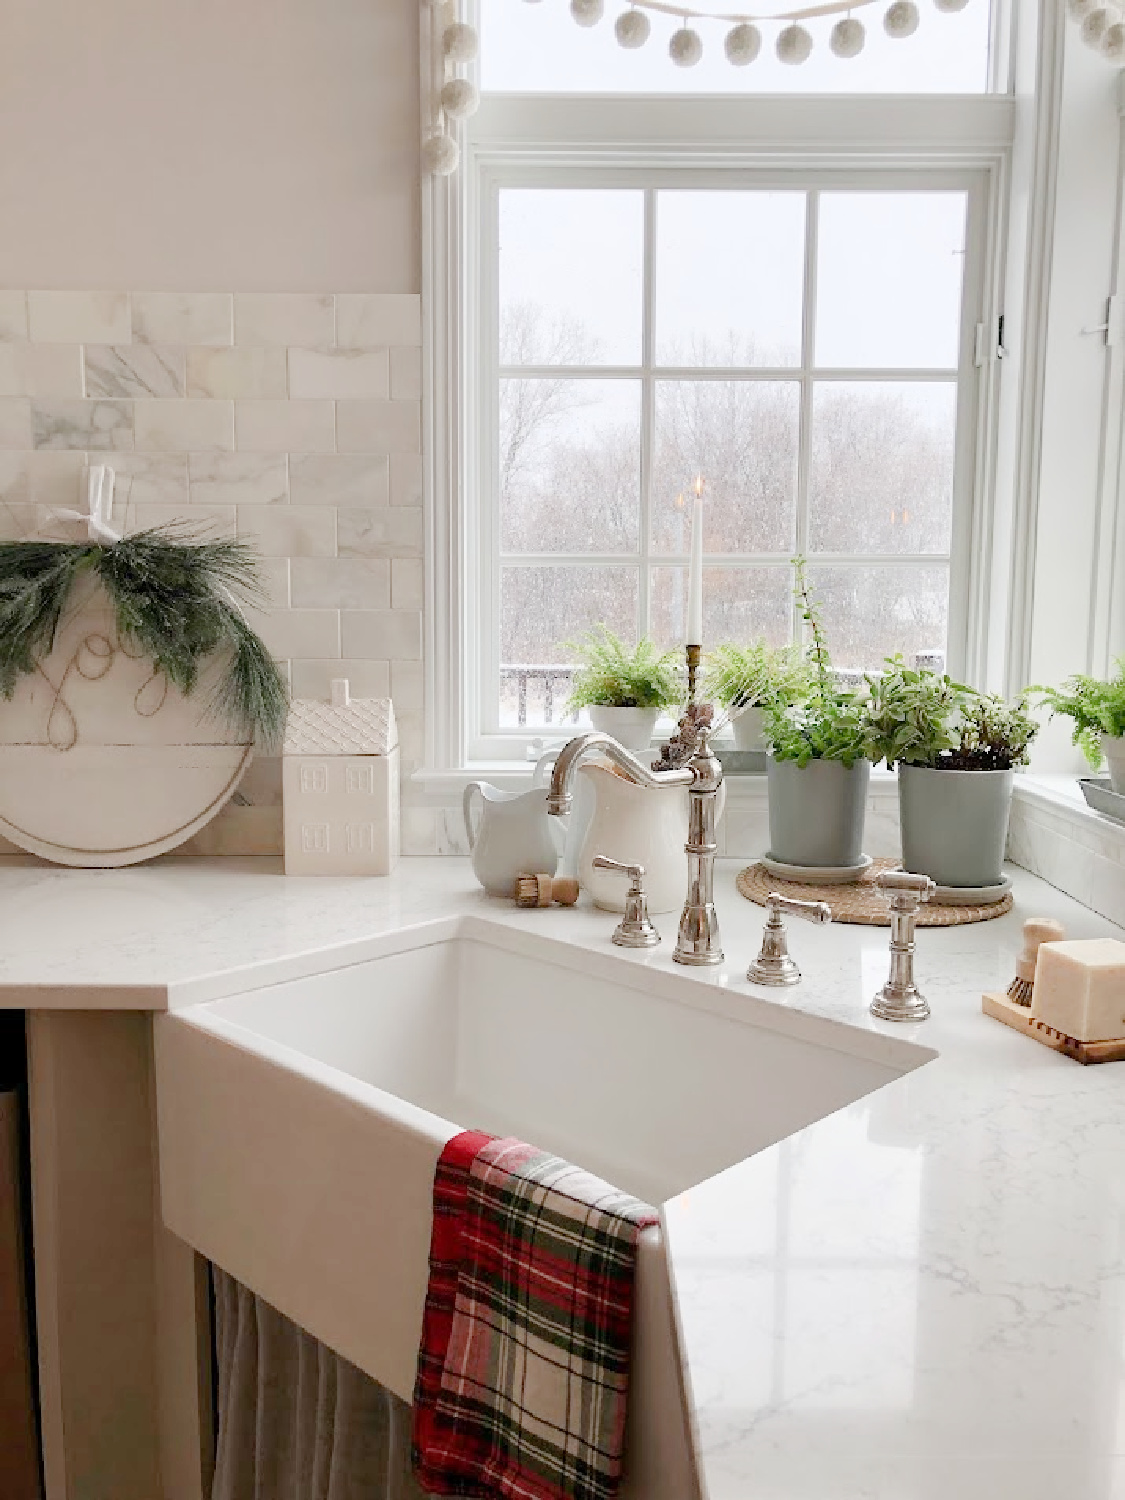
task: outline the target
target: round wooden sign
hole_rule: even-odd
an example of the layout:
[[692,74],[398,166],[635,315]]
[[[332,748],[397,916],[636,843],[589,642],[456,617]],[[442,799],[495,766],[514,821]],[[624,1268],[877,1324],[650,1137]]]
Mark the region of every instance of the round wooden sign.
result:
[[20,678],[11,700],[0,700],[0,833],[27,851],[62,865],[111,868],[136,863],[175,848],[211,820],[231,797],[252,756],[251,745],[238,741],[209,710],[217,671],[206,671],[192,694],[187,697],[120,641],[108,600],[97,585],[78,591],[58,630],[53,651],[32,673]]

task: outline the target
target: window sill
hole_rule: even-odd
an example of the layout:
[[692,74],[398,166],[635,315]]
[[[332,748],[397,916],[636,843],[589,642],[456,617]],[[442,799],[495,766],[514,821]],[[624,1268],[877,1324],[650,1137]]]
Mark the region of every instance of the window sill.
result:
[[[443,805],[461,798],[466,786],[478,781],[485,781],[501,790],[521,792],[529,788],[534,768],[533,764],[513,761],[481,762],[454,769],[420,768],[410,778],[421,794],[417,801]],[[726,779],[728,801],[735,804],[764,801],[767,795],[767,778],[765,773],[728,775]],[[872,771],[870,794],[877,799],[897,797],[897,776],[883,768]]]
[[1053,775],[1029,773],[1018,777],[1015,784],[1015,801],[1035,821],[1057,829],[1076,841],[1125,864],[1125,824],[1100,813],[1085,802],[1077,778],[1070,775]]

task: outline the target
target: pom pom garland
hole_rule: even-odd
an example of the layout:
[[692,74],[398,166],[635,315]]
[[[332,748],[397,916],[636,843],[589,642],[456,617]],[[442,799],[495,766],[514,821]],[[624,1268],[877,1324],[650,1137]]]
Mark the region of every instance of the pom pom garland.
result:
[[467,118],[475,113],[479,107],[479,93],[476,87],[470,80],[462,78],[452,78],[443,85],[440,97],[442,107],[448,117],[455,119]]
[[967,7],[969,0],[934,0],[935,9],[944,14],[951,14],[959,12]]
[[583,27],[591,27],[597,24],[601,20],[604,13],[604,0],[571,0],[570,9],[572,17],[577,24]]
[[618,17],[615,26],[616,39],[621,47],[630,50],[640,48],[649,38],[651,26],[647,15],[642,11],[631,9]]
[[454,22],[445,29],[442,38],[443,51],[447,60],[455,64],[468,63],[476,59],[479,49],[479,40],[476,30],[466,23]]
[[798,65],[806,61],[812,52],[813,40],[809,32],[802,26],[796,23],[792,23],[781,31],[777,39],[776,48],[776,55],[783,64]]
[[1100,49],[1104,56],[1113,61],[1118,61],[1125,57],[1125,23],[1119,22],[1114,22],[1107,27],[1101,38]]
[[421,156],[423,169],[426,173],[441,176],[447,176],[455,172],[459,163],[460,149],[456,140],[443,132],[431,136],[423,143]]
[[1108,10],[1103,6],[1090,11],[1082,22],[1081,33],[1083,40],[1090,45],[1098,47],[1109,24],[1110,19]]
[[920,17],[917,5],[913,0],[895,0],[884,16],[884,28],[888,36],[894,39],[904,39],[912,35],[918,29]]
[[690,67],[695,65],[701,60],[703,53],[703,45],[699,33],[684,25],[672,34],[669,44],[669,56],[676,65],[682,67]]
[[728,62],[735,66],[745,66],[754,62],[760,53],[762,42],[761,33],[755,25],[747,22],[736,25],[728,33],[724,42],[724,51]]
[[1078,21],[1084,20],[1095,8],[1097,0],[1068,0],[1068,7],[1071,17]]
[[830,49],[840,59],[850,59],[859,55],[865,43],[865,30],[861,22],[853,18],[849,17],[840,21],[833,27],[829,40]]

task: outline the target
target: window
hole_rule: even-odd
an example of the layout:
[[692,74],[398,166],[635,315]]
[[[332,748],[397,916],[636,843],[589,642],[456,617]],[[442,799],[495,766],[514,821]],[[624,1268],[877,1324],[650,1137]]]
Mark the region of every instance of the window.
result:
[[490,730],[554,722],[568,677],[566,641],[600,620],[628,639],[647,632],[667,646],[682,641],[689,533],[685,500],[701,478],[705,496],[705,635],[710,642],[763,635],[778,643],[800,629],[792,601],[792,555],[807,553],[839,666],[876,667],[887,653],[948,652],[959,395],[962,374],[968,188],[853,188],[832,183],[816,187],[499,187],[493,201],[497,300],[485,313],[496,334],[496,429],[482,487],[498,497],[489,563],[498,604],[491,658],[497,665]]
[[[646,632],[670,647],[683,639],[691,487],[702,477],[705,499],[705,633],[710,643],[762,634],[776,643],[801,633],[792,598],[793,555],[807,555],[839,666],[873,668],[891,651],[943,653],[954,672],[970,673],[983,648],[976,629],[991,571],[990,515],[1005,184],[1014,117],[1010,98],[986,92],[997,65],[987,0],[972,0],[953,20],[970,40],[933,86],[977,91],[979,97],[879,98],[872,80],[870,97],[658,97],[629,93],[614,74],[615,95],[550,93],[524,50],[524,87],[545,92],[487,93],[465,136],[463,169],[432,200],[437,308],[456,334],[436,355],[449,391],[449,421],[436,434],[439,544],[433,708],[436,767],[523,756],[529,734],[562,723],[572,669],[566,643],[599,621],[630,639]],[[516,81],[495,41],[500,0],[481,0],[485,85]],[[558,13],[585,48],[591,38],[553,5],[503,7],[508,39]],[[555,76],[573,87],[562,41]],[[594,51],[621,54],[605,36]]]

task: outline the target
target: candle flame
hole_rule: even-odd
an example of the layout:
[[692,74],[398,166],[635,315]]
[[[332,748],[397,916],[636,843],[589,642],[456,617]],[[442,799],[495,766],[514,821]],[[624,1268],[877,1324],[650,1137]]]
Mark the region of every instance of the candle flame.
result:
[[696,498],[702,498],[705,486],[705,482],[701,473],[696,478],[693,486],[693,490]]

